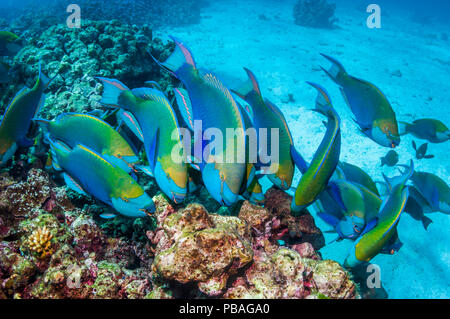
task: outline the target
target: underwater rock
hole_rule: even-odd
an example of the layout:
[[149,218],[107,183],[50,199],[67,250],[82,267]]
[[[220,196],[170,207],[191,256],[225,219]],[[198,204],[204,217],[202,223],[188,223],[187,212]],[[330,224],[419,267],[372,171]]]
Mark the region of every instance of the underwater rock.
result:
[[311,27],[316,28],[332,28],[337,20],[334,16],[336,7],[336,4],[332,3],[328,3],[327,0],[299,0],[294,7],[293,11],[293,15],[296,24],[303,26]]
[[213,296],[221,294],[226,285],[228,278],[252,260],[253,254],[249,229],[243,221],[235,217],[227,217],[214,214],[208,214],[204,207],[198,204],[190,204],[189,206],[167,217],[164,221],[162,227],[164,231],[163,238],[158,244],[154,262],[152,266],[154,272],[166,280],[173,280],[183,283],[196,282],[199,290],[208,295]]
[[291,205],[292,197],[284,192],[273,187],[266,191],[265,197],[266,199],[265,205],[266,209],[278,219],[281,228],[287,228],[287,233],[291,239],[299,241],[295,243],[310,242],[313,246],[317,251],[325,245],[325,239],[321,231],[315,224],[314,219],[307,210],[304,210],[303,214],[297,217],[292,216],[291,211]]

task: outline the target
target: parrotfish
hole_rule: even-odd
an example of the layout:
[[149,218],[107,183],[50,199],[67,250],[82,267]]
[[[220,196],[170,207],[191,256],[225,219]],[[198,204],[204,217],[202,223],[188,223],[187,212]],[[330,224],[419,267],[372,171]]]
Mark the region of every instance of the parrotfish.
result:
[[425,215],[425,213],[430,213],[431,209],[427,201],[413,185],[409,187],[410,194],[404,211],[417,221],[421,221],[425,230],[427,230],[428,226],[432,223],[432,220]]
[[37,119],[48,136],[54,140],[59,140],[63,142],[67,145],[72,148],[79,144],[83,145],[94,151],[113,164],[118,166],[128,172],[132,172],[132,166],[136,164],[139,160],[135,152],[123,137],[112,127],[107,123],[98,118],[88,114],[70,113],[59,114],[54,120],[50,121],[41,119]]
[[433,174],[425,172],[420,172],[416,171],[413,175],[411,179],[413,184],[426,200],[434,212],[439,211],[450,215],[450,187],[446,183],[446,182],[439,177]]
[[[254,127],[258,132],[262,129],[265,129],[267,133],[267,149],[273,152],[272,147],[278,146],[279,159],[277,163],[270,163],[264,164],[258,163],[258,166],[266,165],[271,167],[267,176],[272,183],[281,189],[288,190],[291,186],[295,168],[294,163],[290,154],[290,149],[293,144],[292,136],[289,129],[285,118],[283,114],[275,104],[262,97],[260,87],[254,74],[249,70],[244,67],[249,79],[241,88],[232,91],[251,105],[253,113],[253,121]],[[271,129],[277,129],[279,134],[278,145],[271,145]],[[263,144],[259,143],[260,148]]]
[[383,202],[380,208],[377,218],[370,222],[366,227],[351,249],[344,262],[345,267],[353,268],[363,263],[368,262],[378,254],[384,250],[389,250],[385,246],[391,243],[397,232],[396,228],[400,218],[406,206],[409,195],[408,187],[404,185],[413,174],[415,168],[412,159],[409,166],[400,176],[390,179],[383,175],[389,188],[390,193]]
[[428,143],[425,143],[420,146],[417,148],[415,141],[412,141],[412,144],[413,148],[416,152],[415,156],[416,156],[417,159],[429,159],[434,158],[434,155],[427,155],[426,152],[427,154]]
[[172,152],[176,147],[180,147],[184,146],[180,133],[177,119],[170,103],[164,93],[155,88],[141,88],[130,90],[124,84],[117,80],[104,78],[98,78],[102,81],[104,88],[101,103],[111,107],[120,107],[129,113],[124,114],[130,119],[127,123],[131,129],[142,142],[143,140],[149,166],[137,166],[145,173],[154,177],[159,187],[170,199],[176,203],[182,202],[186,196],[187,190],[188,177],[186,160],[180,157],[176,161],[172,157]]
[[328,192],[331,196],[341,208],[341,212],[337,214],[339,212],[318,212],[317,215],[333,227],[338,234],[339,238],[350,238],[350,239],[358,237],[364,228],[365,224],[365,204],[363,195],[358,187],[351,183],[344,180],[336,180],[329,183],[327,187]]
[[335,59],[324,54],[321,54],[333,64],[331,69],[328,71],[322,68],[333,81],[340,86],[341,92],[355,117],[354,121],[358,124],[363,134],[382,146],[395,148],[400,142],[400,137],[398,131],[398,125],[395,114],[388,100],[381,90],[371,83],[367,81],[356,78],[348,74],[341,63]]
[[400,127],[401,135],[409,133],[417,138],[427,140],[432,143],[442,143],[448,141],[450,138],[450,130],[441,121],[434,119],[427,118],[423,119],[419,119],[412,122],[414,123],[400,122]]
[[32,120],[36,115],[45,101],[45,96],[44,91],[48,86],[51,80],[42,73],[40,65],[39,66],[39,75],[34,87],[30,89],[25,87],[18,92],[7,108],[0,124],[0,166],[4,165],[14,154],[18,147],[29,147],[33,145],[33,141],[26,137]]
[[351,182],[359,184],[370,190],[370,191],[374,193],[378,196],[380,196],[379,192],[375,183],[369,175],[363,170],[359,167],[355,165],[345,162],[340,161],[336,170],[336,174],[342,179],[345,179]]
[[0,56],[13,56],[15,55],[22,49],[23,45],[22,40],[15,34],[11,32],[7,31],[0,31]]
[[[88,148],[82,145],[77,145],[72,150],[61,142],[57,142],[50,139],[51,151],[55,169],[62,169],[65,182],[69,188],[81,194],[89,194],[115,209],[116,211],[125,216],[134,218],[141,217],[145,217],[155,211],[155,207],[152,199],[148,196],[140,185],[126,172],[117,166],[110,163],[99,154]],[[115,217],[112,215],[102,215],[106,218]]]
[[[316,111],[327,116],[328,118],[326,133],[313,158],[307,170],[302,176],[296,189],[294,198],[291,205],[291,210],[294,215],[298,214],[305,208],[314,202],[327,185],[336,168],[339,161],[341,143],[340,122],[340,118],[333,107],[330,99],[325,89],[316,84],[307,82],[318,90],[318,96],[316,100]],[[299,157],[295,155],[295,148],[291,145],[291,154],[296,164],[301,171],[305,165],[304,161],[299,160]]]
[[[227,87],[223,84],[217,76],[210,72],[199,70],[189,49],[178,39],[171,37],[176,45],[175,52],[164,62],[155,61],[178,78],[183,84],[188,94],[183,94],[180,90],[175,92],[180,106],[180,112],[195,134],[194,156],[202,175],[205,186],[213,198],[223,205],[231,205],[239,199],[239,193],[246,170],[245,155],[245,128],[239,108]],[[222,136],[213,136],[217,138],[225,137],[227,129],[234,132],[231,137],[212,146],[205,142],[203,137],[204,133],[220,132]],[[192,128],[196,121],[201,121],[202,130]]]
[[390,150],[385,156],[380,158],[381,162],[381,166],[387,165],[387,166],[391,167],[395,166],[398,162],[399,158],[399,156],[397,152],[393,150]]
[[3,83],[7,83],[9,80],[9,74],[10,66],[7,64],[1,61],[0,62],[0,84]]

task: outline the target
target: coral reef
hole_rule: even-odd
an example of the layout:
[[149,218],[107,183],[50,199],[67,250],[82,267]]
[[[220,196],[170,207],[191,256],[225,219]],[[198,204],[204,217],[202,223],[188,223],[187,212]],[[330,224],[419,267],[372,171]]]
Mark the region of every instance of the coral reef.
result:
[[101,76],[116,78],[134,87],[143,86],[146,80],[156,80],[165,88],[174,82],[166,72],[162,72],[149,55],[149,51],[158,59],[164,60],[170,53],[173,48],[173,44],[163,45],[160,39],[153,39],[151,29],[146,25],[139,27],[135,25],[131,26],[117,20],[108,21],[85,21],[82,29],[69,29],[63,24],[53,25],[37,36],[22,35],[28,45],[11,61],[11,81],[4,85],[4,93],[0,97],[0,114],[4,111],[3,107],[7,106],[13,97],[24,83],[29,87],[33,86],[38,73],[39,61],[43,72],[50,77],[56,76],[54,80],[49,87],[45,104],[41,111],[40,116],[51,119],[62,112],[86,112],[104,108],[98,103],[102,87],[94,77]]
[[[237,216],[224,216],[209,212],[197,202],[183,207],[172,207],[162,194],[153,197],[156,207],[155,216],[151,218],[124,221],[118,218],[105,222],[98,220],[99,206],[88,199],[71,201],[71,191],[53,185],[47,174],[40,169],[32,168],[25,177],[14,178],[4,173],[0,179],[0,222],[0,298],[206,298],[353,298],[358,297],[355,284],[344,269],[335,262],[321,259],[311,243],[305,240],[303,232],[309,229],[314,229],[315,225],[302,226],[299,218],[287,219],[279,202],[286,195],[281,191],[271,188],[266,199],[268,208],[260,207],[247,202],[242,203]],[[301,229],[300,235],[289,238],[289,227]],[[116,233],[111,232],[112,227],[121,228],[122,221],[126,228]],[[6,200],[7,196],[17,199],[13,205]],[[17,206],[28,208],[18,214]]]
[[311,27],[316,28],[332,28],[337,20],[334,16],[336,7],[336,4],[332,3],[328,3],[327,0],[299,0],[294,7],[293,11],[293,15],[296,24],[303,26]]

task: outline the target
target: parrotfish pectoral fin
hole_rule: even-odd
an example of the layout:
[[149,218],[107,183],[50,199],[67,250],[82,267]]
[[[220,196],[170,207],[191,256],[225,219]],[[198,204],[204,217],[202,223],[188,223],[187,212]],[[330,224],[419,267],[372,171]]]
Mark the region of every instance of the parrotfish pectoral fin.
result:
[[70,176],[67,173],[63,173],[63,176],[66,184],[69,188],[78,193],[82,195],[87,195],[87,194],[79,184]]
[[145,148],[147,152],[148,161],[152,172],[154,172],[154,170],[157,158],[159,143],[159,138],[160,134],[159,133],[160,131],[158,127],[152,140],[150,141],[144,141],[145,145]]
[[302,174],[304,174],[308,169],[309,164],[308,164],[294,146],[295,145],[292,145],[290,146],[291,156],[295,164],[299,169]]
[[316,214],[318,216],[328,224],[334,227],[339,223],[339,219],[336,217],[332,215],[326,213],[320,212]]
[[188,93],[185,89],[181,88],[173,88],[174,91],[178,107],[184,121],[189,128],[189,129],[193,130],[193,125],[194,127],[193,120],[194,120],[193,115],[192,105]]
[[432,203],[431,203],[433,208],[437,210],[439,210],[439,192],[437,188],[435,187],[434,186],[432,193],[432,198],[431,196]]
[[335,82],[339,85],[340,85],[340,77],[344,74],[346,74],[345,68],[343,66],[339,61],[325,54],[321,53],[320,53],[322,56],[332,63],[332,67],[328,70],[327,70],[322,67],[321,67],[324,72]]
[[362,236],[373,229],[378,223],[378,218],[373,218],[375,219],[370,220],[367,224],[363,231],[362,232],[360,236]]
[[121,94],[125,91],[129,91],[129,89],[126,85],[119,81],[115,79],[111,79],[103,77],[96,77],[104,84],[104,89],[100,103],[107,106],[114,107],[118,107],[123,108],[128,110],[129,105],[124,105],[120,100]]

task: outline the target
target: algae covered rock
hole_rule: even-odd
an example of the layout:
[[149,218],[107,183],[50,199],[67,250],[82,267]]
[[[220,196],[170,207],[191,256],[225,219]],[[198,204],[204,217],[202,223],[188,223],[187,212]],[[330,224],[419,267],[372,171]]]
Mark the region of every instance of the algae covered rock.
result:
[[227,217],[213,214],[209,215],[203,206],[196,204],[191,204],[186,208],[167,217],[162,225],[164,235],[171,244],[168,248],[161,249],[162,243],[158,245],[153,267],[154,272],[166,280],[175,280],[181,283],[196,282],[201,291],[209,295],[219,295],[225,287],[229,277],[251,261],[253,257],[253,252],[251,248],[251,242],[250,233],[245,223],[236,217]]
[[332,28],[337,20],[334,16],[336,4],[330,3],[326,0],[299,0],[294,7],[293,11],[293,15],[296,24],[303,26],[318,28]]

